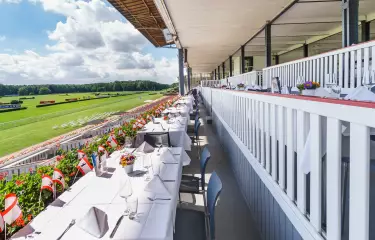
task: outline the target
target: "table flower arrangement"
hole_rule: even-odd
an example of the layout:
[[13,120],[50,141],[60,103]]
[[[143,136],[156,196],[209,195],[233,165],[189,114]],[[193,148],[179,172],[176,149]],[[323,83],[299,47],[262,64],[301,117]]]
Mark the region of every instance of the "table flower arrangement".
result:
[[130,173],[133,172],[133,168],[135,161],[136,157],[131,153],[125,153],[120,157],[120,161],[119,163],[124,169],[126,173]]
[[297,87],[302,95],[305,95],[314,96],[315,90],[316,89],[320,87],[320,83],[312,81],[308,81],[304,83],[302,83],[297,85]]
[[238,86],[236,87],[240,88],[244,88],[246,86],[242,83],[236,85]]

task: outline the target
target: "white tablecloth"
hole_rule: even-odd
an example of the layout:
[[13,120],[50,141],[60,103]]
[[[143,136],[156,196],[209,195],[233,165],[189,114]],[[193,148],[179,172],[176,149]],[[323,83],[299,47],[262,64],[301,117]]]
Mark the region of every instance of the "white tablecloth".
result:
[[191,151],[191,146],[192,142],[190,138],[187,134],[187,130],[188,122],[187,118],[176,118],[180,120],[170,124],[166,121],[158,118],[156,120],[160,124],[154,124],[153,122],[149,122],[142,131],[138,131],[135,146],[137,147],[144,142],[144,137],[146,133],[160,133],[169,132],[170,139],[172,146],[177,147],[183,147],[187,151]]
[[189,112],[193,110],[193,100],[191,99],[181,99],[177,101],[176,100],[175,104],[183,104],[187,106],[188,108],[188,110]]
[[[170,148],[174,158],[176,159],[177,164],[168,164],[160,163],[160,178],[164,180],[175,180],[173,181],[163,182],[165,187],[171,195],[171,200],[159,200],[151,201],[147,198],[151,193],[144,191],[145,187],[148,183],[143,176],[129,177],[119,164],[119,158],[121,154],[119,151],[113,153],[107,161],[108,168],[114,170],[104,174],[107,176],[96,177],[94,172],[90,172],[83,177],[59,197],[57,201],[49,206],[42,212],[28,225],[15,235],[13,239],[24,239],[27,234],[36,239],[47,239],[45,240],[57,239],[70,223],[72,219],[76,219],[76,224],[66,233],[62,239],[98,239],[89,234],[78,227],[78,223],[83,216],[87,213],[90,208],[94,206],[103,211],[107,214],[109,229],[101,239],[108,239],[118,220],[126,208],[126,202],[121,196],[121,191],[125,185],[131,183],[133,193],[132,196],[138,197],[138,214],[135,220],[130,220],[126,215],[123,219],[113,239],[133,239],[151,240],[173,239],[173,229],[175,214],[182,171],[182,162],[191,162],[185,151],[181,148]],[[143,165],[143,157],[139,157],[134,166],[134,170],[144,170]],[[157,159],[157,150],[155,152],[145,156],[153,159]],[[41,232],[37,235],[35,232]]]
[[181,114],[182,117],[187,117],[185,118],[190,119],[190,113],[192,113],[190,109],[188,108],[190,107],[184,106],[182,107],[171,107],[167,109],[166,109],[161,113],[164,115],[168,115],[169,113],[173,114],[177,114],[177,113]]

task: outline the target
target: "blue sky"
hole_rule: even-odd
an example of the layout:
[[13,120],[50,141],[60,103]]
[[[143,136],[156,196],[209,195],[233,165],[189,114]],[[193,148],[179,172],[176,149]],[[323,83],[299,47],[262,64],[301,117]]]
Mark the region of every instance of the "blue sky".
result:
[[[7,63],[7,66],[0,66],[0,83],[9,84],[43,83],[47,82],[60,83],[69,83],[75,77],[71,71],[76,71],[76,77],[78,82],[122,80],[149,79],[164,82],[173,82],[177,73],[177,51],[173,49],[156,48],[151,44],[136,30],[107,2],[103,0],[88,0],[84,1],[64,0],[0,0],[0,63]],[[48,62],[49,72],[42,68],[44,62]],[[95,41],[88,45],[84,44],[91,41]],[[78,63],[72,66],[72,62]],[[94,40],[93,36],[99,38]],[[99,59],[95,63],[94,59]],[[37,67],[41,67],[40,72]]]

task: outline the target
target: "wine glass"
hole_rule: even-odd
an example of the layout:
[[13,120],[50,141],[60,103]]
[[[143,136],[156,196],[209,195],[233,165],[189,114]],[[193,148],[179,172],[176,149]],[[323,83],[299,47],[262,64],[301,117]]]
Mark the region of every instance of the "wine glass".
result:
[[[362,80],[362,84],[368,88],[368,90],[372,91],[371,90],[372,88],[375,84],[375,70],[370,70],[366,71],[367,73],[367,74],[363,74]],[[368,83],[366,80],[366,75],[368,76]]]
[[126,183],[124,188],[121,191],[120,196],[125,199],[125,201],[127,204],[127,208],[124,213],[124,215],[128,215],[129,214],[128,199],[133,193],[130,180],[128,179]]
[[127,148],[131,148],[133,146],[133,142],[131,138],[127,137],[125,139],[125,147]]
[[149,174],[149,169],[151,166],[151,159],[150,155],[147,155],[143,156],[143,162],[142,160],[143,166],[143,168],[146,169],[147,172],[146,173],[144,176],[145,176],[145,181],[150,181],[151,179],[150,175]]

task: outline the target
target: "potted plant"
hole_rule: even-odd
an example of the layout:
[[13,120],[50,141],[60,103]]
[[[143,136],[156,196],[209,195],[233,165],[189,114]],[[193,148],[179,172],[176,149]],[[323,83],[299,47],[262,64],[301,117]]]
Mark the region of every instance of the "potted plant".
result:
[[320,87],[320,83],[311,81],[306,81],[308,82],[302,83],[297,85],[297,87],[302,95],[310,96],[314,96],[315,94],[315,89]]
[[239,83],[238,85],[237,83],[237,88],[240,90],[244,90],[245,84],[241,83]]
[[134,163],[136,158],[132,153],[124,153],[120,158],[120,164],[124,169],[127,174],[133,172]]

